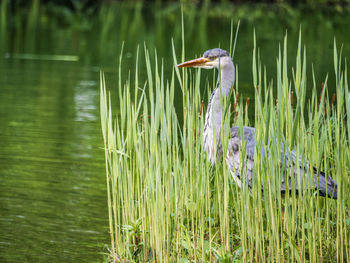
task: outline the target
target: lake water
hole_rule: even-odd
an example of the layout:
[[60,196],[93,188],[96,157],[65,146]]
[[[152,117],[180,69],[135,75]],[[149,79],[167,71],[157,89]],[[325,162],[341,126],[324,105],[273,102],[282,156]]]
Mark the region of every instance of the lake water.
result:
[[[105,179],[103,142],[100,129],[99,108],[99,69],[106,71],[108,89],[115,90],[117,83],[117,62],[123,39],[125,40],[122,79],[127,80],[129,71],[134,73],[137,45],[140,45],[140,80],[145,79],[143,56],[143,43],[147,45],[152,56],[156,47],[158,58],[164,57],[165,72],[168,78],[172,68],[171,41],[173,37],[179,61],[181,49],[181,9],[179,5],[170,5],[163,7],[143,6],[139,3],[133,6],[122,4],[103,5],[90,14],[86,8],[78,15],[70,9],[65,11],[41,7],[37,9],[37,18],[34,22],[26,16],[25,10],[18,8],[13,17],[8,17],[7,31],[1,31],[0,91],[0,262],[102,262],[102,253],[108,252],[104,246],[109,244],[107,205]],[[237,8],[215,6],[195,12],[189,7],[184,7],[186,59],[191,59],[208,49],[219,46],[229,50],[231,18],[235,28],[239,18],[241,22],[234,62],[239,65],[239,84],[242,97],[253,97],[251,66],[254,28],[256,29],[258,45],[261,49],[263,63],[267,66],[269,80],[274,76],[279,45],[288,29],[289,64],[294,65],[300,24],[302,28],[302,40],[307,47],[308,71],[313,63],[318,88],[329,72],[329,92],[332,93],[333,69],[333,36],[341,46],[343,42],[343,54],[349,58],[350,52],[350,17],[342,12],[325,12],[282,9],[274,7],[242,7]],[[203,79],[208,82],[214,75],[210,72],[202,72]],[[35,7],[28,11],[29,16],[35,11]],[[70,55],[66,59],[56,55]]]
[[0,84],[1,88],[0,114],[0,173],[1,177],[0,188],[1,221],[0,262],[58,262],[101,261],[102,256],[97,253],[103,251],[103,245],[108,243],[108,220],[107,216],[103,150],[99,122],[97,72],[78,63],[66,62],[21,61],[7,60],[1,64]]

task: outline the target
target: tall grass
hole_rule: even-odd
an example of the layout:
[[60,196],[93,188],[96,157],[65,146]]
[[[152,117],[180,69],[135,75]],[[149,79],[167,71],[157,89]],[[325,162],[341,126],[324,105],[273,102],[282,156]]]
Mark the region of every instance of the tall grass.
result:
[[[135,81],[132,87],[130,79],[123,84],[119,81],[117,98],[112,98],[106,89],[104,76],[101,72],[101,116],[102,130],[105,146],[106,172],[111,242],[110,261],[115,262],[333,262],[350,262],[350,213],[349,186],[350,156],[350,102],[346,65],[334,43],[334,64],[336,83],[328,83],[325,77],[321,95],[317,92],[318,86],[313,75],[306,76],[306,52],[299,39],[295,60],[295,66],[291,69],[287,67],[287,36],[277,55],[277,80],[267,80],[267,69],[262,67],[258,50],[254,42],[252,65],[253,81],[256,89],[254,106],[257,148],[266,147],[270,148],[268,156],[261,156],[259,149],[256,155],[254,183],[251,192],[244,183],[241,189],[234,183],[224,161],[212,167],[206,158],[202,136],[205,108],[202,102],[200,70],[180,72],[175,66],[170,79],[164,79],[164,66],[155,52],[153,65],[148,50],[144,46],[144,58],[148,80],[144,83],[137,81],[141,52],[137,51]],[[338,184],[338,200],[327,199],[305,190],[296,195],[293,191],[282,197],[280,193],[281,174],[288,168],[279,166],[280,142],[286,143],[306,160],[302,165],[314,166],[332,176]],[[248,103],[238,98],[239,82],[237,77],[229,110],[226,117],[227,127],[248,125]],[[179,116],[174,106],[175,97],[182,97],[183,116]],[[331,85],[336,86],[336,93],[333,100],[326,88]],[[112,101],[118,100],[117,115],[112,114]],[[314,79],[313,86],[307,86],[307,77]],[[174,66],[177,64],[177,56],[173,47]],[[311,97],[306,97],[306,89],[312,89]],[[119,62],[119,70],[121,73],[122,53]],[[297,179],[304,175],[297,173]],[[181,61],[184,59],[184,47]],[[260,190],[263,184],[264,194]],[[224,140],[223,147],[228,147]]]

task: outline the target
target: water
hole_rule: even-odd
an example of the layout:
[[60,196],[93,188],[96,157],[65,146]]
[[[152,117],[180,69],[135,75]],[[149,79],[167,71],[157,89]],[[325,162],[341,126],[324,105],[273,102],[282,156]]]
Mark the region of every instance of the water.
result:
[[97,252],[103,252],[103,246],[108,243],[108,219],[107,215],[104,167],[104,155],[99,123],[98,96],[98,79],[99,73],[78,63],[65,62],[19,61],[7,60],[1,66],[0,84],[1,88],[0,147],[0,193],[1,219],[0,262],[55,262],[102,261],[102,256]]
[[[160,9],[138,3],[134,6],[122,4],[104,5],[92,16],[84,13],[78,16],[72,10],[65,10],[65,19],[71,21],[68,25],[61,23],[45,7],[38,10],[40,19],[30,19],[26,28],[12,28],[1,42],[0,85],[0,262],[102,262],[102,252],[107,252],[105,245],[109,243],[107,205],[106,194],[103,145],[99,119],[99,71],[101,67],[106,73],[107,87],[115,91],[117,84],[117,62],[123,39],[125,40],[122,78],[122,82],[128,78],[128,72],[134,73],[137,45],[140,45],[140,84],[145,78],[142,43],[146,42],[152,56],[156,46],[159,58],[163,57],[166,77],[170,76],[173,65],[171,50],[171,38],[173,37],[179,61],[181,48],[180,5],[170,5]],[[341,13],[322,15],[295,10],[293,15],[275,12],[259,14],[259,8],[242,7],[234,15],[234,26],[241,18],[241,26],[234,60],[239,66],[239,87],[243,98],[254,97],[252,84],[251,63],[253,28],[257,31],[257,42],[261,49],[262,59],[268,70],[269,80],[274,76],[279,46],[288,28],[289,64],[293,65],[295,56],[300,23],[303,29],[302,38],[307,47],[308,62],[313,62],[318,89],[329,72],[329,92],[332,93],[333,69],[333,37],[336,36],[338,43],[344,43],[343,54],[350,57],[349,17]],[[229,50],[231,16],[224,16],[228,9],[215,6],[210,16],[206,13],[192,13],[185,7],[185,19],[186,59],[191,59],[208,49],[219,46]],[[37,55],[71,55],[79,57],[79,61],[56,61],[54,57],[38,57]],[[211,83],[213,72],[202,71],[203,83]],[[22,11],[13,16],[13,21],[26,21]],[[203,93],[210,93],[203,84]],[[18,54],[30,54],[30,56],[18,56]],[[307,71],[312,71],[310,63]],[[24,31],[23,35],[15,32]]]

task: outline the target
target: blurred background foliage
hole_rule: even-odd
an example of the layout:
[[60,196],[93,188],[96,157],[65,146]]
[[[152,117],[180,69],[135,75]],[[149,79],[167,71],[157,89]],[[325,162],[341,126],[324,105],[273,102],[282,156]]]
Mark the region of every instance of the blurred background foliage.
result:
[[[252,49],[252,34],[254,27],[257,31],[258,43],[263,49],[266,40],[273,40],[276,48],[286,30],[292,34],[291,43],[296,39],[292,36],[302,28],[303,39],[312,50],[322,56],[325,44],[316,45],[322,41],[332,42],[334,35],[342,43],[348,33],[350,6],[350,0],[310,0],[286,1],[282,0],[270,1],[195,1],[191,0],[177,1],[109,1],[69,0],[58,1],[42,0],[2,0],[0,18],[0,51],[8,56],[18,53],[53,54],[77,55],[82,62],[114,67],[123,42],[125,42],[126,63],[135,55],[136,47],[146,42],[151,51],[156,47],[159,57],[168,57],[172,38],[177,48],[181,43],[181,9],[183,9],[185,26],[185,41],[192,45],[187,45],[189,53],[202,52],[206,49],[220,45],[228,50],[231,20],[235,25],[241,20],[241,28],[238,40],[238,54],[246,53],[242,48],[250,53]],[[266,64],[271,57],[267,56]],[[243,40],[244,46],[240,45]]]
[[[298,30],[300,25],[312,13],[314,23],[323,22],[332,23],[334,27],[345,19],[350,12],[350,0],[305,0],[287,1],[283,0],[257,1],[224,0],[218,1],[198,1],[194,0],[172,1],[130,1],[52,0],[2,0],[1,5],[0,24],[2,48],[9,52],[50,52],[49,47],[55,46],[56,50],[62,52],[67,44],[58,40],[59,36],[63,34],[71,34],[73,41],[71,45],[72,51],[79,51],[81,55],[86,55],[93,50],[102,58],[104,53],[117,43],[111,41],[105,46],[107,40],[119,40],[119,45],[123,40],[127,43],[132,42],[134,46],[144,42],[168,41],[172,37],[176,37],[180,29],[178,25],[179,19],[179,11],[182,3],[186,24],[186,35],[191,36],[195,35],[201,43],[208,44],[208,40],[202,35],[208,32],[214,33],[221,29],[222,21],[232,20],[236,24],[240,19],[243,25],[255,22],[257,26],[260,22],[269,23],[278,21],[282,28]],[[93,35],[95,40],[84,41],[82,37],[88,34]],[[160,53],[164,50],[160,46]],[[104,44],[101,52],[101,43]],[[270,29],[271,34],[275,33]],[[61,33],[57,34],[58,29]]]

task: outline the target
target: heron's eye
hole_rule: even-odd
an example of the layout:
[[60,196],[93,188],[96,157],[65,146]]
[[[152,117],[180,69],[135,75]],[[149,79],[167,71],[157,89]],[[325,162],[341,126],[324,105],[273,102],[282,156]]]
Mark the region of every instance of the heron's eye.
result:
[[216,56],[212,56],[208,58],[211,60],[212,61],[216,59]]

